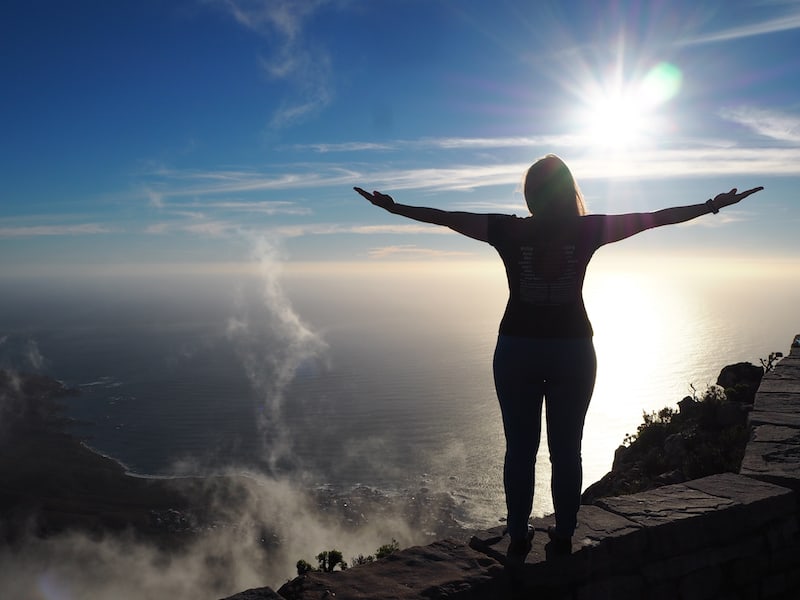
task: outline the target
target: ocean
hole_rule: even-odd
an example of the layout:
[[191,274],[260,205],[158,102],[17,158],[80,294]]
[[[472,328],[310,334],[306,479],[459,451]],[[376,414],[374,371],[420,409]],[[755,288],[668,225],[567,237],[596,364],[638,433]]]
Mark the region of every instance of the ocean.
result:
[[[301,473],[307,485],[339,490],[362,486],[387,494],[419,489],[448,494],[460,508],[464,527],[491,527],[505,514],[501,479],[503,435],[491,377],[491,358],[506,291],[502,270],[497,264],[287,267],[263,260],[257,270],[181,273],[129,273],[7,280],[0,306],[0,360],[4,366],[44,372],[81,391],[68,399],[68,415],[77,421],[72,430],[99,452],[112,456],[138,475],[172,475],[238,468],[289,476]],[[771,351],[787,351],[793,335],[800,331],[800,280],[791,266],[728,262],[724,270],[702,268],[691,260],[621,263],[612,256],[592,265],[586,284],[586,302],[595,330],[599,374],[584,434],[584,483],[586,487],[609,471],[616,446],[641,423],[642,413],[674,405],[685,396],[705,389],[727,363],[765,359]],[[538,461],[535,514],[551,511],[547,450],[543,440]]]

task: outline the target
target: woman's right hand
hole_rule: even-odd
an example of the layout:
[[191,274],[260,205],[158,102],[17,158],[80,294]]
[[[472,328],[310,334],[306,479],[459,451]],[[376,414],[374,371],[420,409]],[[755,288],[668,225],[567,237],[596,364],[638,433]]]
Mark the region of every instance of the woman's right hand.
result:
[[731,189],[729,192],[719,194],[713,198],[713,204],[718,208],[723,208],[732,205],[753,194],[764,189],[762,185],[758,187],[754,188],[738,193],[736,188]]
[[374,205],[391,212],[392,208],[394,207],[395,203],[391,196],[375,191],[371,193],[368,192],[359,187],[354,187],[355,191],[368,200]]

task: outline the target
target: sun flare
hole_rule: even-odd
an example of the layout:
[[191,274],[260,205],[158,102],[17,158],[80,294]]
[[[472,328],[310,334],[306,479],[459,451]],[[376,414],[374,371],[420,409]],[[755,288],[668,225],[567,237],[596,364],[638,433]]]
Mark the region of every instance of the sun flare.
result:
[[576,118],[576,124],[579,134],[590,145],[612,148],[629,149],[646,144],[658,130],[660,117],[658,108],[678,93],[681,83],[681,71],[676,67],[668,63],[660,63],[649,71],[641,80],[629,82],[616,81],[610,82],[592,82],[583,93],[583,105]]

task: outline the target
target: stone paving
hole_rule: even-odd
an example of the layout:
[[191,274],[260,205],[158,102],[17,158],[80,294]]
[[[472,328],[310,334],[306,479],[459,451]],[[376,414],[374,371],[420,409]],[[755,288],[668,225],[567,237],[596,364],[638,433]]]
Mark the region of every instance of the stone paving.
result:
[[753,429],[751,441],[747,446],[740,473],[752,477],[773,482],[800,492],[800,334],[794,338],[789,355],[780,360],[772,371],[765,375],[757,393],[753,410],[750,415],[750,424]]

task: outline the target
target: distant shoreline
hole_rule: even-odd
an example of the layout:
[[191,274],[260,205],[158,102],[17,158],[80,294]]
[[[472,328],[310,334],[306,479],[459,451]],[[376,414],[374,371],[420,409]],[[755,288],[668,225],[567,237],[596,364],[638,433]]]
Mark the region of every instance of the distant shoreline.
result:
[[[0,369],[0,395],[5,399],[4,410],[11,408],[12,418],[4,423],[0,448],[0,541],[14,542],[32,533],[40,538],[74,530],[95,534],[131,532],[136,536],[156,542],[161,546],[177,547],[194,539],[199,534],[228,520],[240,502],[246,502],[264,481],[242,472],[189,475],[140,474],[130,471],[123,462],[98,450],[66,430],[70,421],[60,416],[65,409],[60,398],[76,393],[55,380],[37,375],[12,375]],[[392,499],[365,486],[342,493],[324,489],[306,489],[298,481],[297,486],[321,512],[346,525],[356,528],[385,513],[401,512],[410,524],[433,539],[450,535],[463,535],[466,531],[458,521],[458,508],[452,498],[425,489],[413,490]],[[220,505],[220,495],[226,500]]]
[[140,536],[165,540],[173,535],[159,526],[154,515],[167,510],[195,511],[195,504],[180,485],[130,473],[122,462],[95,449],[65,430],[69,420],[62,417],[62,398],[75,392],[56,380],[38,375],[10,373],[0,370],[3,424],[0,434],[0,535],[9,543],[31,533],[44,537],[75,529],[97,534],[112,531],[131,531]]

